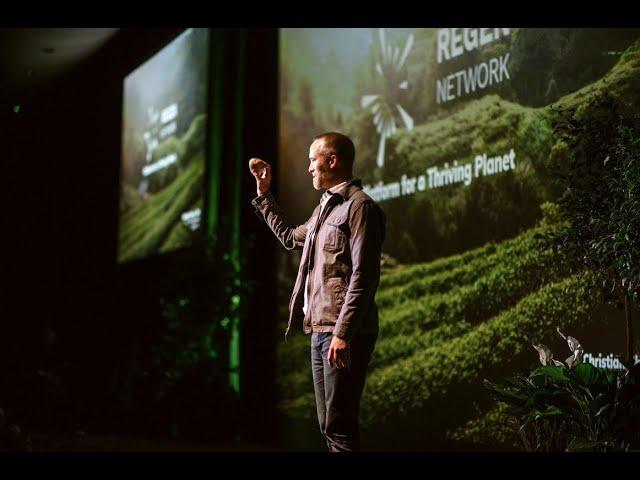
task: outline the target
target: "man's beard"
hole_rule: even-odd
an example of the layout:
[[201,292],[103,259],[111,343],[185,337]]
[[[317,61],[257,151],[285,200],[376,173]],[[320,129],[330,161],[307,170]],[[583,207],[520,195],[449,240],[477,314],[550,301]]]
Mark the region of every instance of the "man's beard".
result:
[[321,190],[325,188],[321,185],[325,182],[322,181],[326,179],[326,173],[322,171],[318,171],[316,175],[313,178],[313,185],[316,190]]

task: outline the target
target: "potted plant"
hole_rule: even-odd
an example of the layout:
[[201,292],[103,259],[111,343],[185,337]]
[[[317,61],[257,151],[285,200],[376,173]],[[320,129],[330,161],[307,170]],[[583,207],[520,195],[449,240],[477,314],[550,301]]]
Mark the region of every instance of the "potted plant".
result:
[[640,443],[640,363],[635,365],[623,360],[624,371],[614,371],[598,368],[582,361],[584,351],[579,341],[571,336],[565,336],[558,327],[558,332],[568,343],[572,355],[564,361],[555,359],[552,352],[544,345],[532,346],[538,351],[541,365],[525,373],[506,378],[494,383],[485,379],[484,384],[494,400],[506,404],[506,414],[515,421],[522,446],[526,451],[546,452],[559,451],[627,451],[638,447]]

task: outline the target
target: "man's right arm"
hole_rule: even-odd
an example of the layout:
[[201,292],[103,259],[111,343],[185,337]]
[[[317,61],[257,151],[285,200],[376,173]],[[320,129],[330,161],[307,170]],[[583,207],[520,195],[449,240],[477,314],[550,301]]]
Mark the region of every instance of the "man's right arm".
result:
[[256,209],[256,213],[263,219],[286,249],[291,250],[303,247],[307,233],[307,229],[308,221],[301,225],[297,226],[293,226],[287,222],[282,211],[269,190],[252,200],[252,203]]
[[304,224],[296,227],[289,224],[285,219],[280,207],[275,200],[269,189],[271,182],[271,168],[268,163],[258,158],[252,158],[249,162],[249,167],[252,174],[256,180],[256,192],[258,196],[253,199],[252,203],[256,209],[258,216],[264,220],[286,249],[292,250],[303,247],[306,237],[308,221]]

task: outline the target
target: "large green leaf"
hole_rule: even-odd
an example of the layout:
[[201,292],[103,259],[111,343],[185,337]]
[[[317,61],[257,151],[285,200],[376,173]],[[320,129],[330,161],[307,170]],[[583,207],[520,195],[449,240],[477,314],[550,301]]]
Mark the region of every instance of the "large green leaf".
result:
[[537,376],[532,376],[530,380],[535,386],[539,387],[543,387],[547,386],[550,382],[551,380],[548,376],[542,375],[535,375]]
[[579,381],[581,381],[584,385],[605,384],[607,383],[607,378],[594,366],[589,363],[582,363],[573,368],[573,372]]
[[531,377],[541,376],[545,376],[551,378],[555,380],[569,380],[565,373],[564,367],[548,365],[539,367],[531,374]]

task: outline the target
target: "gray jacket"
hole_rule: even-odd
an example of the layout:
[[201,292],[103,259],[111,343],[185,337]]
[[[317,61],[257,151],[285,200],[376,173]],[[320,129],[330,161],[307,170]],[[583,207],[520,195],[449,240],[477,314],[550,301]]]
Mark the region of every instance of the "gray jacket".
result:
[[[289,318],[285,340],[293,325],[301,325],[304,332],[329,332],[349,342],[355,334],[378,334],[378,312],[374,298],[379,283],[381,248],[385,236],[386,218],[380,207],[362,189],[360,180],[354,179],[337,190],[327,202],[320,218],[320,205],[318,205],[311,216],[304,224],[294,227],[287,223],[279,206],[270,192],[256,198],[251,202],[279,240],[289,250],[302,248],[302,257],[289,306]],[[308,272],[309,276],[307,315],[303,314],[304,290]]]

